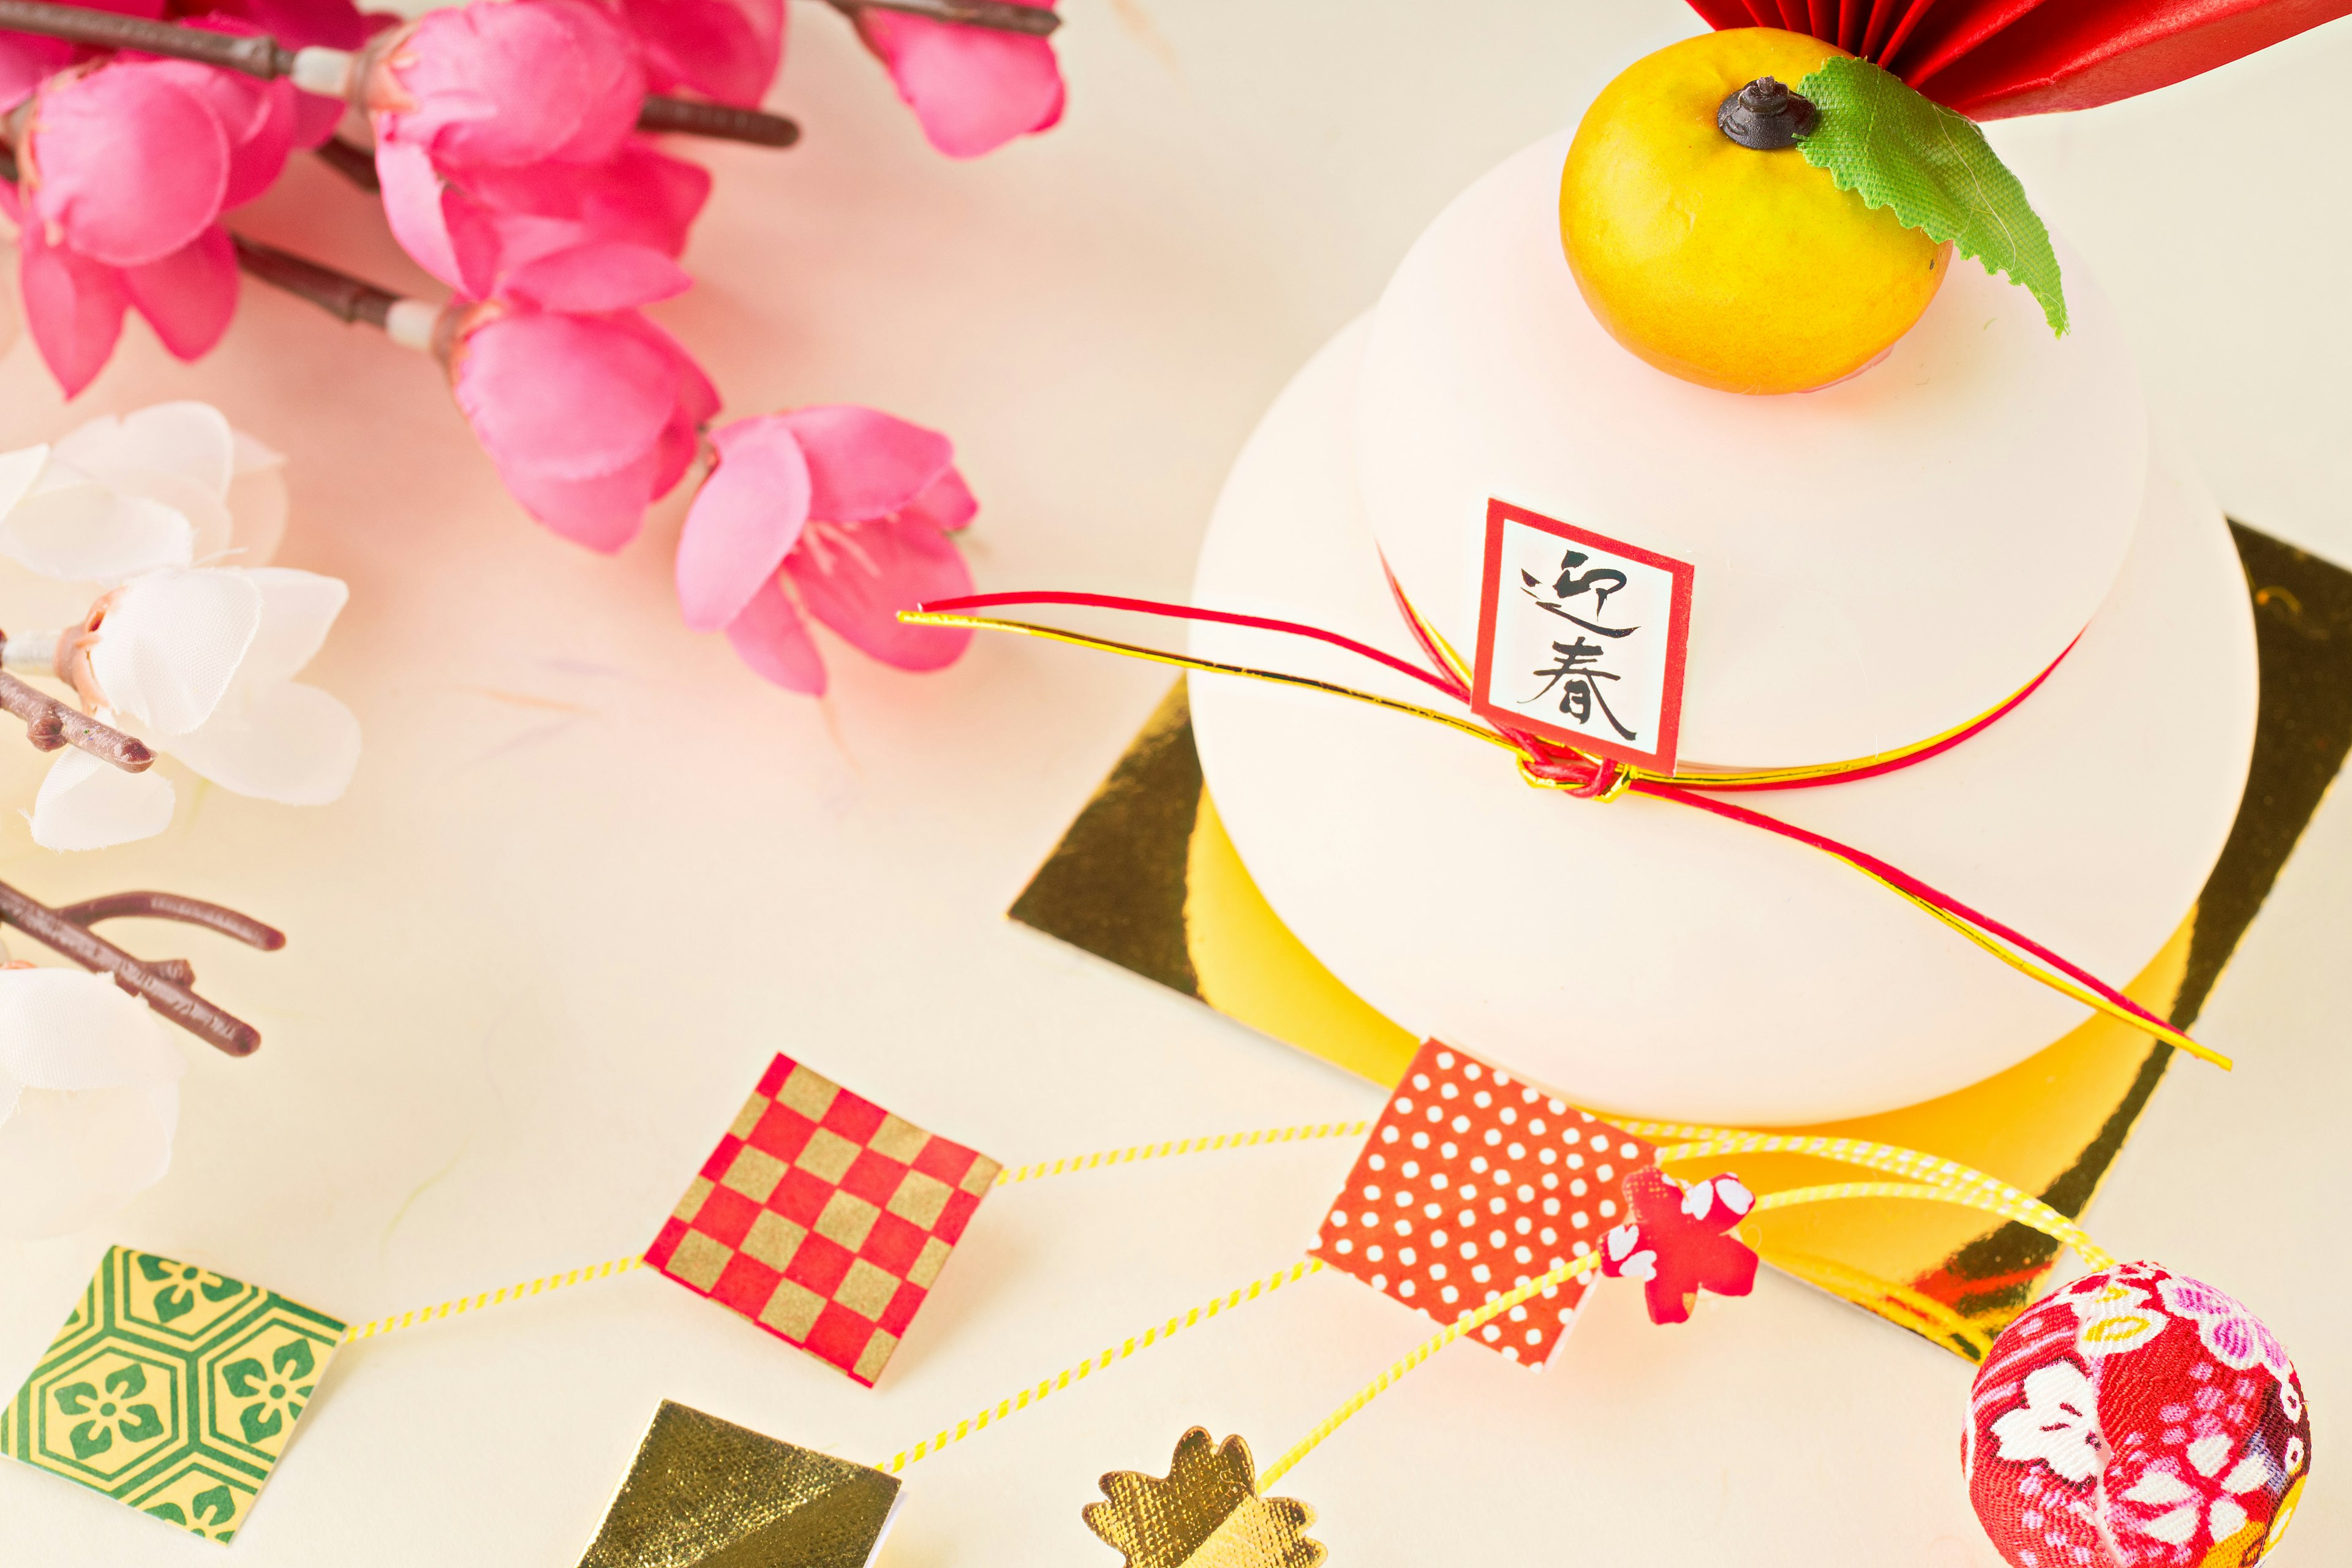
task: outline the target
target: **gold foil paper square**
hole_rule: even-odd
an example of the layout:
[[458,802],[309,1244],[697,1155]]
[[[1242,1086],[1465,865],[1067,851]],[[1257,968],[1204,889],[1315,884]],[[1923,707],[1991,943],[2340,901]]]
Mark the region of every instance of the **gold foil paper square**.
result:
[[880,1471],[758,1434],[673,1402],[662,1403],[582,1568],[866,1568],[874,1561],[899,1502],[900,1481]]

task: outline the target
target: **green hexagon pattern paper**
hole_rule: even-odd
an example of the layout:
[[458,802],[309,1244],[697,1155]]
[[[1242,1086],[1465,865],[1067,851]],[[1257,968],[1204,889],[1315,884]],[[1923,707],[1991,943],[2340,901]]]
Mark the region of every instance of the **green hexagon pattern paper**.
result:
[[79,1303],[22,1389],[0,1413],[0,1453],[82,1484],[215,1542],[231,1541],[282,1454],[339,1344],[345,1324],[272,1292],[194,1266],[117,1247],[110,1249]]

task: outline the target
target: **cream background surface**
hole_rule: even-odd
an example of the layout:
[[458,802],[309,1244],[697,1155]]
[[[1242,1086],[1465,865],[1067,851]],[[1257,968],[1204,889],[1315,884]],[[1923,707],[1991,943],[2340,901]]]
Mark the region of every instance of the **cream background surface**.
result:
[[[1000,913],[1166,687],[1163,673],[1024,642],[985,643],[947,675],[904,678],[840,652],[826,702],[775,693],[678,622],[667,583],[676,506],[610,562],[547,536],[507,500],[425,361],[253,288],[227,345],[199,367],[172,364],[137,326],[89,410],[202,395],[294,458],[289,563],[349,577],[354,601],[314,672],[362,714],[369,750],[346,802],[308,813],[184,789],[176,827],[157,843],[60,861],[0,826],[0,874],[54,903],[119,887],[164,887],[241,906],[293,933],[272,957],[161,927],[125,931],[139,952],[192,957],[206,994],[260,1024],[268,1044],[241,1064],[192,1047],[180,1158],[164,1184],[88,1235],[0,1249],[0,1384],[31,1365],[110,1240],[193,1258],[361,1320],[641,1248],[773,1050],[790,1050],[907,1115],[1013,1163],[1164,1136],[1370,1113],[1374,1090],[1002,919]],[[824,399],[869,401],[953,432],[985,510],[970,545],[982,581],[1181,595],[1222,472],[1269,397],[1321,340],[1366,304],[1414,234],[1450,195],[1639,51],[1693,27],[1671,0],[1437,5],[1071,0],[1068,123],[975,166],[931,156],[835,16],[803,5],[777,101],[809,131],[790,154],[709,150],[719,189],[688,259],[702,286],[664,311],[743,413]],[[232,1556],[23,1467],[0,1464],[0,1565],[556,1568],[576,1562],[660,1398],[856,1458],[878,1458],[1064,1364],[1296,1258],[1348,1158],[1332,1144],[1166,1163],[997,1194],[877,1391],[869,1393],[657,1278],[636,1276],[356,1348],[341,1361]],[[1287,1479],[1340,1565],[1578,1561],[1993,1568],[1956,1476],[1962,1363],[1798,1286],[1768,1278],[1755,1297],[1660,1331],[1612,1291],[1540,1378],[1459,1349],[1404,1384]],[[2352,27],[2341,25],[2145,103],[1995,131],[2003,151],[2119,301],[2163,416],[2236,516],[2352,561],[2352,472],[2336,84],[2352,68]],[[2299,1356],[2318,1416],[2318,1480],[2280,1563],[2335,1563],[2352,1547],[2337,1419],[2352,1391],[2336,1194],[2346,1188],[2352,811],[2326,808],[2217,994],[2200,1034],[2242,1065],[2168,1080],[2092,1219],[2107,1245],[2206,1277],[2261,1310]],[[1245,1434],[1266,1460],[1423,1332],[1422,1321],[1341,1279],[1315,1279],[1149,1355],[916,1468],[885,1568],[1105,1563],[1076,1516],[1106,1468],[1160,1468],[1187,1425]],[[238,224],[257,235],[420,289],[358,194],[307,166]],[[0,364],[0,442],[23,444],[68,420],[26,344]],[[0,749],[4,798],[29,802],[39,759]]]

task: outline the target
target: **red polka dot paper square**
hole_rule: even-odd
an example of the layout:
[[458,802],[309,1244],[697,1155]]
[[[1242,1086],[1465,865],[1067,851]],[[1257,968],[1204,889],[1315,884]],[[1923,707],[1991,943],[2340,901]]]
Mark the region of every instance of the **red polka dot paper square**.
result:
[[647,1264],[870,1386],[877,1380],[1001,1167],[983,1154],[926,1131],[780,1054],[646,1253]]
[[[1466,1315],[1506,1292],[1592,1250],[1628,1213],[1624,1177],[1654,1160],[1654,1146],[1455,1047],[1426,1041],[1397,1087],[1324,1223],[1312,1255],[1444,1324]],[[1514,1360],[1539,1368],[1557,1349],[1590,1285],[1583,1278],[1544,1292],[1468,1336]]]

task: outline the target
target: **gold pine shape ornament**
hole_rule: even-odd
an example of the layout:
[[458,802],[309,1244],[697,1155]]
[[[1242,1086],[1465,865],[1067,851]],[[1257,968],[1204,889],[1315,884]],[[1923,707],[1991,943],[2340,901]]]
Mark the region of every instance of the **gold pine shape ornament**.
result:
[[1236,1435],[1215,1446],[1207,1430],[1195,1426],[1178,1441],[1167,1478],[1129,1471],[1106,1473],[1098,1482],[1107,1500],[1087,1506],[1083,1517],[1095,1534],[1125,1554],[1126,1568],[1318,1568],[1328,1558],[1327,1549],[1303,1533],[1313,1521],[1313,1511],[1301,1501],[1257,1495],[1254,1462],[1246,1443]]

